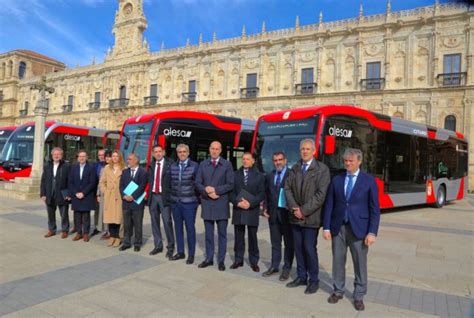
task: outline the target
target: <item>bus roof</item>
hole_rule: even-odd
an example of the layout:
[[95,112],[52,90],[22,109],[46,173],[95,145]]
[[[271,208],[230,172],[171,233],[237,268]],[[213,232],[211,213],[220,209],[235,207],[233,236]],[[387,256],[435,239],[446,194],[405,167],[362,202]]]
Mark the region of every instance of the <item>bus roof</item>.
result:
[[[46,121],[45,124],[46,128],[45,135],[49,135],[51,132],[66,133],[80,135],[85,135],[99,137],[104,137],[107,133],[112,131],[104,129],[92,127],[82,126],[65,123],[54,121]],[[34,126],[36,122],[28,122],[17,127],[18,129],[27,126]],[[113,139],[119,139],[119,133],[113,130],[113,133],[109,134]]]
[[394,131],[433,139],[446,140],[450,137],[456,138],[461,140],[465,140],[464,134],[454,131],[448,130],[414,122],[396,117],[392,117],[387,115],[374,112],[350,105],[325,105],[323,106],[315,106],[284,110],[271,113],[260,116],[258,120],[263,120],[271,122],[289,120],[295,120],[307,118],[317,115],[321,115],[325,117],[333,115],[346,115],[364,118],[368,120],[373,126],[383,130]]
[[0,130],[5,131],[14,130],[18,127],[16,126],[0,126]]

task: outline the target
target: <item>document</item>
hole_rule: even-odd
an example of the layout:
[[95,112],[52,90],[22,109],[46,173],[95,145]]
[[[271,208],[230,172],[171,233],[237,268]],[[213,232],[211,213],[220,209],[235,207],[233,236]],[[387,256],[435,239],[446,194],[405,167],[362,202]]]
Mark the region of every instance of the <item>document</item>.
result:
[[139,186],[133,181],[132,180],[124,190],[124,194],[128,196],[131,196]]
[[145,196],[145,191],[142,195],[135,200],[133,201],[138,205],[140,205],[143,200]]
[[244,199],[248,201],[251,202],[255,200],[255,196],[251,194],[247,191],[243,189],[242,189],[238,195],[236,199],[237,199],[237,202],[242,201],[240,200]]
[[280,188],[279,196],[278,201],[278,207],[281,208],[286,208],[287,206],[285,193],[283,188]]

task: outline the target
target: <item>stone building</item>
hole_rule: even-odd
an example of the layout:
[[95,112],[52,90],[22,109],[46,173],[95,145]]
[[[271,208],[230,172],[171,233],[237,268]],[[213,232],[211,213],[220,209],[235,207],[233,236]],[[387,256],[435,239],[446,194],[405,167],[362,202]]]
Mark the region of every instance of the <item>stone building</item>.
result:
[[[223,115],[256,118],[263,113],[307,105],[348,104],[382,113],[461,132],[470,140],[474,140],[473,108],[474,98],[474,11],[464,4],[439,4],[402,11],[392,11],[389,0],[385,13],[365,17],[362,6],[358,16],[344,20],[324,22],[322,12],[316,24],[300,25],[297,17],[293,28],[267,31],[263,22],[261,33],[247,34],[244,26],[241,37],[219,40],[214,33],[212,41],[190,45],[188,39],[186,47],[150,52],[143,33],[147,26],[142,0],[119,0],[113,28],[116,43],[106,56],[104,63],[52,72],[47,75],[48,85],[56,89],[49,97],[49,118],[77,124],[118,129],[126,118],[136,115],[172,109],[200,110]],[[38,92],[29,89],[39,79],[34,72],[28,72],[23,80],[15,79],[15,89],[7,104],[4,98],[0,124],[18,124],[32,119],[32,107],[38,100]],[[474,153],[471,149],[470,154],[470,189],[474,187]],[[0,88],[7,81],[6,77],[0,77]]]

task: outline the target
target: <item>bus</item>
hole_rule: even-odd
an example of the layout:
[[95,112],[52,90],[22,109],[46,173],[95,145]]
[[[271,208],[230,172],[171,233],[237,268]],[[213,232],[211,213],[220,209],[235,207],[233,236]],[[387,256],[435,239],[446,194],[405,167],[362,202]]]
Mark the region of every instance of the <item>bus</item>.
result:
[[122,128],[119,148],[125,159],[132,151],[140,156],[140,165],[147,168],[151,159],[151,153],[153,145],[161,145],[165,150],[167,155],[173,160],[177,160],[176,146],[181,143],[187,144],[190,149],[190,159],[199,162],[209,157],[209,146],[212,141],[216,140],[221,142],[223,150],[221,156],[232,163],[235,169],[240,166],[241,155],[246,151],[250,151],[255,125],[255,121],[237,118],[229,117],[194,111],[164,111],[158,113],[143,115],[130,118],[125,121]]
[[259,167],[264,171],[273,170],[272,153],[278,150],[286,152],[290,167],[299,160],[299,142],[305,138],[314,139],[316,146],[314,157],[328,165],[332,176],[345,170],[342,155],[346,148],[359,148],[363,153],[362,169],[375,177],[379,191],[380,208],[389,208],[421,204],[432,204],[437,207],[441,207],[448,201],[459,200],[465,197],[467,189],[468,157],[468,142],[461,133],[429,126],[369,111],[352,106],[327,105],[280,111],[261,116],[258,120],[252,146],[252,150],[257,157]]
[[[45,122],[45,138],[44,157],[46,162],[49,159],[51,150],[55,147],[61,147],[64,151],[64,160],[71,162],[74,161],[77,151],[84,148],[88,153],[90,160],[93,161],[97,158],[97,152],[99,148],[116,149],[119,136],[119,132],[115,132],[102,129],[80,126],[52,121]],[[18,127],[10,136],[7,140],[0,158],[0,179],[10,181],[17,177],[29,177],[32,169],[34,142],[34,136],[35,126],[34,122],[29,122]]]
[[5,144],[7,140],[10,135],[16,128],[16,126],[6,126],[4,127],[0,127],[0,154],[1,154]]

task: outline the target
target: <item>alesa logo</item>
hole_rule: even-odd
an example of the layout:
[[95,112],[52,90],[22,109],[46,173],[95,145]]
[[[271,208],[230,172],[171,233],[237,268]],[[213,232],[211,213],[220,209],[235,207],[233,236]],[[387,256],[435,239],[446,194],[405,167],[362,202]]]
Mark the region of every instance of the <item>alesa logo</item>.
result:
[[181,130],[174,129],[171,127],[170,127],[166,129],[165,128],[163,132],[165,136],[182,137],[186,138],[190,138],[192,133],[191,131]]
[[64,139],[70,141],[80,141],[81,137],[76,135],[74,135],[66,134],[65,136],[64,134]]
[[352,130],[346,129],[338,128],[335,126],[329,128],[329,135],[338,137],[351,138],[352,134]]

